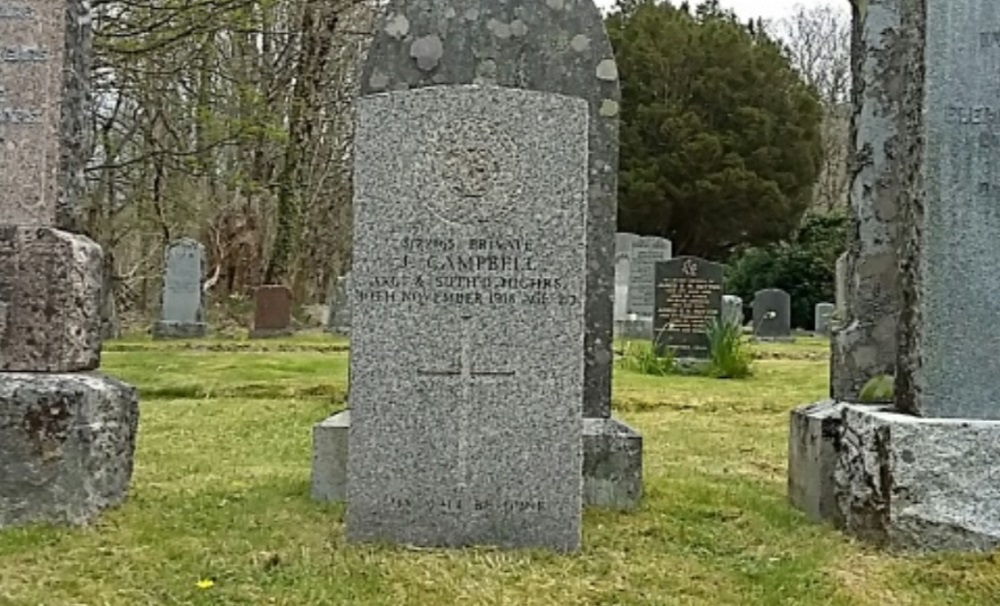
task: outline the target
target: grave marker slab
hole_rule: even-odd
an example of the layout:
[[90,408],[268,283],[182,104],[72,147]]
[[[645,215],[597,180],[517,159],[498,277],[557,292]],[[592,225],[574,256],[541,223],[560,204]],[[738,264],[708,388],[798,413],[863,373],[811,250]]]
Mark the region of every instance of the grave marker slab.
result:
[[788,293],[780,289],[763,289],[755,293],[752,305],[753,313],[753,333],[756,338],[764,340],[782,340],[791,339],[791,301]]
[[347,271],[345,275],[337,278],[330,297],[326,332],[338,335],[349,335],[351,324],[351,302],[349,294],[351,290],[351,273]]
[[832,317],[836,310],[836,306],[831,303],[819,303],[815,306],[814,315],[814,333],[821,335],[829,335]]
[[266,338],[292,335],[293,331],[291,326],[292,294],[288,287],[280,285],[264,285],[255,290],[255,309],[252,329],[250,334],[251,338]]
[[207,326],[204,320],[204,310],[202,300],[202,283],[204,256],[204,248],[199,242],[185,237],[168,247],[165,256],[165,267],[162,299],[161,320],[154,325],[153,334],[155,338],[193,338],[205,336]]
[[654,342],[658,350],[672,349],[678,358],[709,358],[708,323],[721,316],[724,266],[695,257],[682,256],[655,264],[655,291]]
[[352,321],[347,529],[349,539],[435,546],[495,545],[575,550],[580,540],[586,262],[587,169],[587,103],[580,99],[532,91],[493,87],[447,86],[361,97],[355,143],[355,208],[352,294],[357,306]]
[[654,237],[635,237],[632,241],[630,247],[630,266],[628,288],[628,299],[627,310],[629,314],[636,314],[641,318],[650,318],[654,316],[655,302],[654,288],[655,282],[655,263],[671,259],[672,245],[669,239]]

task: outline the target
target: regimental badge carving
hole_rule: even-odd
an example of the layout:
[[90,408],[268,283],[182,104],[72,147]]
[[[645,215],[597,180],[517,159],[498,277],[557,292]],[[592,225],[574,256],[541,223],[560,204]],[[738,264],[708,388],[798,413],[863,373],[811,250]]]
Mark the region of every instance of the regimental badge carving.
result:
[[682,263],[681,271],[685,276],[690,277],[696,277],[698,273],[698,263],[691,259],[687,259]]
[[431,160],[433,168],[429,177],[435,180],[431,189],[436,193],[426,202],[430,210],[446,221],[465,224],[474,224],[495,221],[514,208],[521,191],[522,171],[517,147],[512,138],[501,130],[499,126],[488,121],[467,118],[450,123],[434,136],[431,143]]

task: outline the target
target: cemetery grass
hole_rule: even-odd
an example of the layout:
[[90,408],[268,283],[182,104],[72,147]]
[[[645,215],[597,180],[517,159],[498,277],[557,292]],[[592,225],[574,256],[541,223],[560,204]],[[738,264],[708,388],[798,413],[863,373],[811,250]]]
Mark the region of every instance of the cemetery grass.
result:
[[[757,361],[754,377],[741,381],[618,373],[614,382],[617,414],[645,434],[645,497],[640,510],[629,514],[586,511],[583,552],[569,557],[540,552],[479,549],[448,551],[349,545],[344,541],[343,508],[309,501],[310,425],[342,406],[346,384],[347,352],[309,350],[319,337],[286,340],[302,349],[283,351],[250,348],[218,351],[139,341],[112,342],[104,357],[104,371],[139,386],[143,399],[135,474],[129,501],[88,529],[27,528],[0,532],[0,605],[276,604],[447,605],[670,605],[832,604],[836,605],[991,604],[1000,593],[1000,567],[993,557],[893,557],[855,543],[827,528],[811,524],[785,503],[785,460],[788,410],[825,396],[827,379],[822,342],[766,346],[773,355]],[[812,347],[815,360],[801,354]]]

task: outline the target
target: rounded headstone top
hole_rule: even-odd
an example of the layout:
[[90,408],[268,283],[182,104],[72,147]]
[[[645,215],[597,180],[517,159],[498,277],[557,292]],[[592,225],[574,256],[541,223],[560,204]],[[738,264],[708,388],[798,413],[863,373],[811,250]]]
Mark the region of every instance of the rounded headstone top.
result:
[[591,0],[487,0],[480,2],[465,0],[395,0],[388,4],[379,25],[362,72],[361,95],[447,84],[476,84],[528,89],[580,97],[590,102],[594,119],[617,119],[620,103],[618,72],[600,12]]

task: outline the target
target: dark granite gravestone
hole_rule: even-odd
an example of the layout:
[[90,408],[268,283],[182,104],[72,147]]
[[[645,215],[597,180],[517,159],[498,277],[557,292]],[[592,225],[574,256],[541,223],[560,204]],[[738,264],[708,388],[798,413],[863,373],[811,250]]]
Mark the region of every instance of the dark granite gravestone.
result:
[[764,289],[756,292],[752,303],[753,317],[753,333],[755,338],[762,340],[791,340],[791,301],[788,293],[780,289]]
[[267,285],[257,288],[254,294],[255,306],[253,325],[250,335],[251,338],[263,338],[285,336],[291,335],[293,331],[291,324],[292,296],[289,288],[281,285]]
[[204,247],[198,242],[189,238],[185,238],[171,244],[168,248],[165,257],[164,280],[160,321],[154,324],[153,333],[154,338],[193,338],[205,336],[207,327],[204,318],[204,310],[202,302],[202,282],[204,255]]
[[709,358],[708,325],[713,320],[721,317],[724,266],[695,257],[684,256],[655,264],[654,344],[659,352],[670,348],[678,358]]
[[614,244],[617,204],[619,92],[618,72],[600,12],[591,0],[531,0],[490,0],[458,3],[435,0],[395,0],[388,3],[383,20],[370,49],[361,79],[361,95],[442,85],[468,84],[491,85],[560,94],[584,99],[588,105],[588,161],[586,382],[584,416],[606,418],[611,416],[612,331]]
[[102,288],[103,258],[101,248],[88,238],[59,229],[72,229],[82,180],[88,73],[90,3],[58,0],[0,4],[0,342],[0,528],[37,523],[85,524],[125,499],[131,479],[138,415],[137,393],[132,387],[98,373],[101,349],[100,299]]
[[586,267],[587,103],[582,99],[541,92],[489,86],[441,86],[362,97],[359,102],[355,149],[352,293],[358,311],[352,316],[347,531],[349,539],[435,546],[493,545],[574,550],[579,547],[582,501],[582,408],[584,385],[584,304]]

